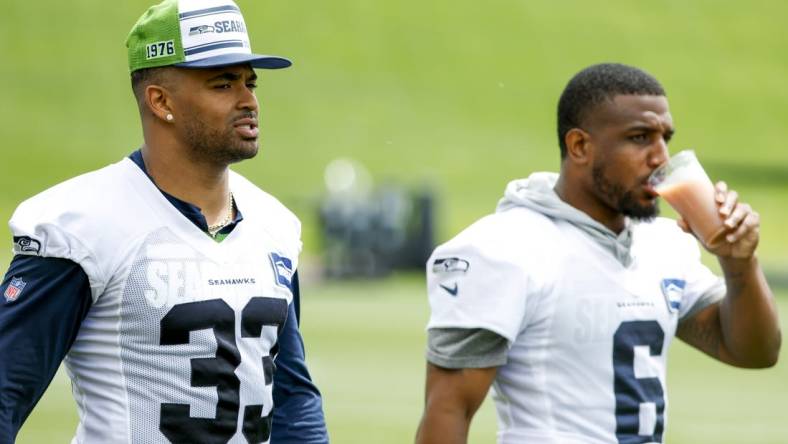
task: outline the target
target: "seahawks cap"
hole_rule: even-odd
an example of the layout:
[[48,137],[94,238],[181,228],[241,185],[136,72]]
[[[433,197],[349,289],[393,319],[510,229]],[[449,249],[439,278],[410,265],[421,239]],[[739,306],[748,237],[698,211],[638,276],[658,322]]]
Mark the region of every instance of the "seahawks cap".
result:
[[231,0],[165,0],[161,3],[151,7],[141,16],[128,35],[126,42],[130,72],[145,68],[168,66],[175,66],[191,68],[208,68],[247,63],[256,68],[276,69],[289,67],[291,63],[288,59],[276,56],[253,54],[247,33],[245,22],[238,6]]

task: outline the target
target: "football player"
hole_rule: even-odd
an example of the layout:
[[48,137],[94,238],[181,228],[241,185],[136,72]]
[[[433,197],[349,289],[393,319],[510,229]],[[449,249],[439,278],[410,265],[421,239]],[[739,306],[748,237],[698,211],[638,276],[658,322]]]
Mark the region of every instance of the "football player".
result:
[[435,250],[428,263],[427,278],[431,315],[428,326],[426,406],[417,436],[417,443],[464,443],[472,417],[492,385],[499,422],[498,442],[508,444],[663,443],[666,420],[666,350],[675,336],[716,359],[738,367],[757,368],[776,364],[781,339],[773,297],[755,255],[760,217],[721,182],[716,185],[716,203],[727,230],[724,242],[703,246],[718,259],[725,278],[719,278],[700,263],[700,251],[685,222],[657,218],[657,195],[646,179],[669,158],[667,145],[675,130],[665,92],[656,79],[639,69],[619,64],[599,64],[580,71],[567,85],[558,104],[558,130],[561,158],[560,174],[538,173],[510,183],[494,214],[484,217]]
[[61,183],[22,203],[11,218],[15,254],[0,291],[0,441],[10,444],[64,358],[80,417],[74,443],[267,443],[324,443],[328,441],[320,395],[305,366],[303,345],[297,323],[298,259],[301,248],[299,219],[279,202],[227,166],[257,155],[259,144],[257,78],[254,68],[275,69],[291,66],[289,59],[252,53],[241,11],[231,0],[167,0],[149,9],[132,28],[127,41],[132,88],[140,110],[144,139],[142,147],[117,163]]

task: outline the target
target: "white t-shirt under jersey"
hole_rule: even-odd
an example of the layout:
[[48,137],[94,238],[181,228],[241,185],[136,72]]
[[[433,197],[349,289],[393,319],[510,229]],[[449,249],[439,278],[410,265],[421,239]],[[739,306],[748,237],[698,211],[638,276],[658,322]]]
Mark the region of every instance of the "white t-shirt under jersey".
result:
[[66,181],[22,203],[9,223],[15,236],[28,236],[40,243],[40,256],[70,259],[80,265],[89,278],[94,302],[65,361],[79,410],[79,425],[73,443],[268,442],[272,404],[273,349],[292,300],[290,282],[301,249],[299,221],[276,200],[233,172],[229,185],[245,219],[220,243],[215,242],[172,206],[139,167],[127,158],[103,169]]
[[570,223],[550,218],[522,206],[484,217],[436,250],[427,263],[427,282],[431,313],[428,328],[448,328],[487,329],[504,337],[510,343],[506,364],[500,367],[492,389],[498,415],[500,443],[582,444],[661,442],[665,424],[667,350],[680,319],[719,299],[724,292],[724,283],[700,263],[696,240],[678,229],[673,221],[662,219],[633,226],[632,263],[626,267],[588,235]]

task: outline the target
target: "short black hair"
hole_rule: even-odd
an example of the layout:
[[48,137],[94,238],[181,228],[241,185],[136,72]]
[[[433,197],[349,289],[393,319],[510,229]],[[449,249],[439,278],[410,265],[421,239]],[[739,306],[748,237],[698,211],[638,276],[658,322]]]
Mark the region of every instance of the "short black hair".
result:
[[155,74],[154,73],[155,70],[150,68],[143,68],[132,72],[130,76],[132,90],[136,98],[139,100],[142,91],[147,85]]
[[618,63],[603,63],[590,66],[577,73],[567,84],[559,99],[557,117],[558,122],[557,129],[562,160],[566,157],[567,151],[565,136],[572,129],[581,127],[588,111],[606,100],[611,100],[617,95],[644,95],[667,96],[661,84],[653,76],[638,68]]
[[165,74],[169,67],[156,67],[152,68],[143,68],[132,72],[130,76],[132,90],[139,104],[143,102],[143,94],[147,86],[153,84],[162,84],[165,80],[166,75]]

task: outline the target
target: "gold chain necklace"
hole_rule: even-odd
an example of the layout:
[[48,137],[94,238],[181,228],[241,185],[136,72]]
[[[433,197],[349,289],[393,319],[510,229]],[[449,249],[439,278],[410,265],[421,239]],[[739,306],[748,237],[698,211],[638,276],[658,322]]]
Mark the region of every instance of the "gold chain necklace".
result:
[[229,194],[228,209],[227,213],[224,218],[219,222],[215,224],[208,226],[208,231],[210,236],[215,238],[219,231],[231,223],[233,217],[234,199],[231,191]]

